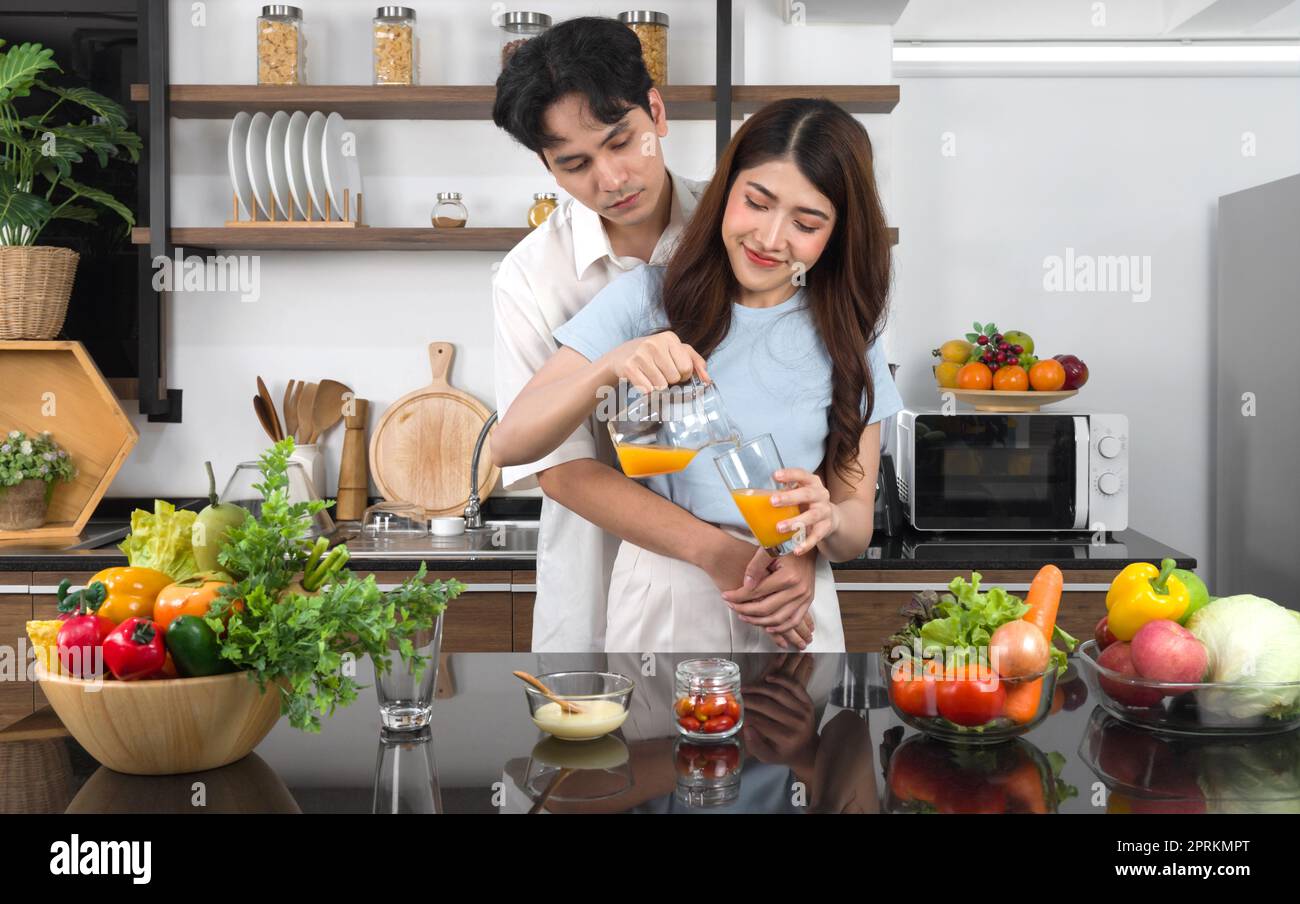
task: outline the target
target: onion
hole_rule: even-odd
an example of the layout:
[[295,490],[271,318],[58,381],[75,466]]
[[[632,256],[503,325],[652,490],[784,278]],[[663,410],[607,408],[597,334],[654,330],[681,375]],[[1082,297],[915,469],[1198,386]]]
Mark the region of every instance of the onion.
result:
[[1050,657],[1050,647],[1041,630],[1036,626],[1023,620],[1015,620],[1002,625],[995,631],[990,640],[990,651],[991,663],[1002,678],[1021,678],[1042,673],[1047,667]]

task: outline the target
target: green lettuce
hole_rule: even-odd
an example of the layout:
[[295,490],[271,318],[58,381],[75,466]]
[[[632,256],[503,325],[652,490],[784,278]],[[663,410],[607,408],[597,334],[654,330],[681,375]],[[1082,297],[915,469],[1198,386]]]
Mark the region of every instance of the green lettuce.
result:
[[936,608],[937,617],[922,625],[920,632],[923,651],[928,652],[948,648],[974,648],[986,649],[995,630],[1003,624],[1021,618],[1030,608],[1021,599],[996,586],[985,593],[979,591],[982,574],[973,572],[969,583],[959,575],[949,583],[949,592],[942,596]]
[[130,566],[150,568],[165,573],[175,582],[183,581],[199,572],[192,544],[192,529],[197,517],[196,512],[176,509],[171,503],[156,499],[153,513],[138,509],[132,512],[130,535],[117,547],[126,555]]

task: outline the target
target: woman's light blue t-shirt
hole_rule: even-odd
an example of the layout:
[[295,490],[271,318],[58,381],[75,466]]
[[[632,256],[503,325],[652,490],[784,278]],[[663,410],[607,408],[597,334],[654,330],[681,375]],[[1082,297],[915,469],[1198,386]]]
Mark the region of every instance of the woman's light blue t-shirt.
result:
[[[770,432],[786,466],[815,471],[823,461],[829,429],[828,415],[832,396],[832,362],[813,321],[801,289],[787,301],[769,308],[752,308],[733,303],[733,322],[726,337],[707,359],[708,371],[720,391],[730,417],[746,439]],[[642,266],[614,280],[554,334],[556,340],[592,361],[625,342],[669,327],[661,301],[663,267]],[[703,520],[747,529],[714,463],[712,453],[698,455],[684,471],[643,480],[648,487]],[[876,393],[869,422],[874,423],[898,412],[904,406],[882,353],[874,343],[867,354]]]

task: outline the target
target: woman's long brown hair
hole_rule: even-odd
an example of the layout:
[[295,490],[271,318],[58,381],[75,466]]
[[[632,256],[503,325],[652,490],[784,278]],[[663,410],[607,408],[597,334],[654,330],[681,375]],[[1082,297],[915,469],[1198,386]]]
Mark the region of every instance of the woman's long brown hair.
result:
[[[775,159],[788,159],[834,206],[837,219],[823,254],[805,274],[805,294],[814,323],[833,363],[832,392],[826,460],[847,483],[856,484],[864,477],[858,458],[859,441],[874,406],[875,391],[866,353],[883,328],[891,275],[890,241],[873,174],[871,142],[862,124],[829,100],[798,98],[768,104],[744,122],[722,155],[716,171],[666,268],[662,299],[671,330],[706,358],[725,338],[731,326],[732,305],[740,290],[720,234],[727,200],[739,173]],[[864,391],[867,399],[866,417],[860,410]]]

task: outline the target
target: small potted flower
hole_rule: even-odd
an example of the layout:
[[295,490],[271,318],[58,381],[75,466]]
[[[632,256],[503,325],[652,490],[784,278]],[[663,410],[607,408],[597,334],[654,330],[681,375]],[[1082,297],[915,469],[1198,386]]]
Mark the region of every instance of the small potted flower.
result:
[[55,480],[70,481],[76,476],[76,470],[67,452],[59,447],[47,430],[30,439],[23,431],[13,430],[0,438],[0,530],[23,530],[41,527],[44,523]]

